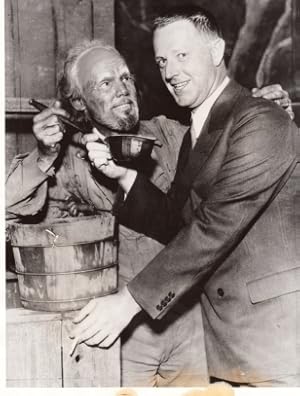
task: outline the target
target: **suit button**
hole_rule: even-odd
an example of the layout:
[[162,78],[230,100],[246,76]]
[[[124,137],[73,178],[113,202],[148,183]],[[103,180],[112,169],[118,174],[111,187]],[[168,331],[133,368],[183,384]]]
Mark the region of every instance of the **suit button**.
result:
[[157,305],[156,308],[157,310],[161,311],[162,310],[162,306],[161,305]]
[[161,303],[163,307],[167,306],[167,302],[166,301],[162,301],[162,303]]
[[222,288],[218,288],[217,291],[218,295],[221,297],[225,296],[224,295],[224,290]]

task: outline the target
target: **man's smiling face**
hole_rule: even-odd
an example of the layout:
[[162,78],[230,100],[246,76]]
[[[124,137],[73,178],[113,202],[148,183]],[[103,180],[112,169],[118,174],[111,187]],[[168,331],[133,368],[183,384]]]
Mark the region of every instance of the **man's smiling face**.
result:
[[155,30],[153,40],[156,64],[158,64],[162,78],[167,88],[179,106],[188,107],[192,109],[198,106],[210,95],[216,76],[216,67],[214,64],[211,53],[210,40],[206,35],[198,31],[191,21],[184,20],[178,20]]
[[138,121],[139,114],[137,102],[137,98],[134,80],[124,60],[115,52],[111,50],[102,48],[94,48],[82,55],[77,64],[77,78],[80,89],[88,111],[92,119],[101,124],[113,130],[120,131],[127,131],[133,128]]

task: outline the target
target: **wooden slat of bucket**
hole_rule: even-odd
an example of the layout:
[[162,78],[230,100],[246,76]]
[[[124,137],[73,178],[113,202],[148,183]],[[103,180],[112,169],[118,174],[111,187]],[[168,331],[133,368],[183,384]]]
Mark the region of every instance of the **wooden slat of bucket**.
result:
[[[46,225],[42,224],[27,225],[17,224],[12,226],[12,233],[13,249],[19,286],[21,301],[24,307],[32,309],[54,311],[74,310],[79,309],[87,303],[91,298],[106,295],[117,291],[118,284],[117,245],[113,238],[115,219],[109,212],[101,215],[75,219],[69,219]],[[57,233],[61,239],[61,244],[66,246],[56,246],[58,238],[53,238],[52,234]],[[52,230],[50,236],[53,240],[49,243],[49,233],[45,232],[45,227]],[[39,246],[43,242],[46,246]]]
[[94,268],[103,267],[116,263],[117,261],[116,253],[114,251],[114,240],[105,240],[107,241],[102,241],[85,244],[81,244],[72,246],[38,247],[13,247],[14,256],[15,258],[16,270],[21,273],[54,273],[74,271],[80,271]]
[[[107,240],[92,244],[88,244],[91,251],[97,254],[86,254],[87,248],[80,255],[73,253],[80,251],[82,246],[86,248],[86,245],[48,248],[20,248],[14,247],[14,253],[20,293],[23,306],[32,309],[55,311],[72,310],[79,309],[85,305],[91,298],[109,294],[117,291],[118,281],[117,250],[113,240]],[[20,252],[29,250],[31,254],[21,256]],[[102,256],[98,255],[101,250]],[[98,248],[101,244],[102,249]]]
[[51,223],[27,224],[13,224],[10,226],[11,232],[11,245],[20,247],[21,245],[26,247],[33,246],[50,247],[54,245],[57,246],[64,246],[73,245],[79,243],[83,244],[101,240],[113,237],[115,224],[115,218],[110,213],[102,212],[99,215],[75,218],[59,220]]
[[[80,305],[87,304],[88,300],[94,296],[100,296],[108,294],[116,290],[117,280],[117,272],[115,266],[104,270],[92,272],[88,278],[86,274],[59,275],[54,277],[48,277],[47,282],[48,298],[51,300],[78,299],[82,298],[83,303],[78,302]],[[66,281],[66,275],[68,278],[68,284]]]
[[21,299],[23,306],[32,309],[48,311],[55,311],[76,310],[82,308],[91,298],[110,294],[117,291],[117,277],[118,279],[117,266],[105,269],[96,271],[89,276],[86,274],[55,275],[40,277],[39,276],[27,277],[19,276],[19,286],[21,295]]

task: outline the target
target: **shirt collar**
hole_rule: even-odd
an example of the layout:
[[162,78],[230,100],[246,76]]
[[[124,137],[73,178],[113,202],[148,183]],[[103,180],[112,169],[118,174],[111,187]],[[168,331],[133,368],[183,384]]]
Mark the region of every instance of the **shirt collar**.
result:
[[209,113],[215,102],[221,94],[230,81],[229,77],[227,75],[222,82],[218,87],[201,105],[194,109],[193,109],[191,113],[192,129],[193,138],[196,139],[199,137],[200,133]]

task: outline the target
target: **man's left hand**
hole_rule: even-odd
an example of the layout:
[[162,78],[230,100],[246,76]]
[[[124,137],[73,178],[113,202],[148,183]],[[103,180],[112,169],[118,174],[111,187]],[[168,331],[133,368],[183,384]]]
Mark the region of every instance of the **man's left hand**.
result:
[[291,100],[288,92],[284,90],[280,84],[275,84],[267,86],[266,86],[262,88],[253,88],[252,91],[252,95],[255,97],[262,97],[265,99],[272,100],[284,109],[289,115],[292,120],[294,119],[294,113],[292,109]]
[[89,346],[98,345],[101,347],[106,348],[110,347],[128,325],[132,319],[141,309],[130,294],[126,287],[116,294],[112,294],[107,296],[97,298],[90,301],[79,313],[73,320],[74,325],[70,334],[70,338],[74,339],[75,346],[83,342]]

